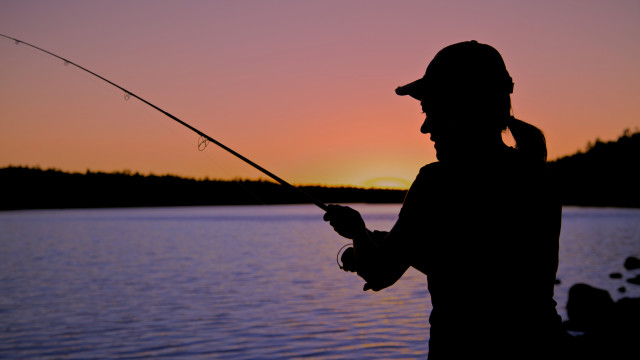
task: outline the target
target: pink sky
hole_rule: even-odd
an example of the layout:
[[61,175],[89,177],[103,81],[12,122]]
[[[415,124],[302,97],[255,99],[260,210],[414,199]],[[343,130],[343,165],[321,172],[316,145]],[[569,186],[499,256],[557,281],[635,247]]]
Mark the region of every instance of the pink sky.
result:
[[[495,46],[502,54],[516,85],[512,99],[516,116],[541,128],[546,134],[551,159],[583,149],[588,141],[616,139],[626,128],[637,129],[640,124],[640,3],[636,1],[295,1],[0,1],[0,33],[33,43],[87,67],[165,109],[292,183],[367,186],[389,184],[408,186],[421,166],[436,159],[431,142],[418,131],[423,119],[418,102],[393,95],[396,86],[419,78],[435,53],[447,44],[474,39]],[[200,178],[259,178],[263,175],[212,145],[203,152],[197,150],[197,136],[154,110],[134,100],[125,102],[119,90],[58,60],[0,38],[0,167],[15,164],[76,171],[93,170],[110,171],[127,169],[144,173],[167,173]]]

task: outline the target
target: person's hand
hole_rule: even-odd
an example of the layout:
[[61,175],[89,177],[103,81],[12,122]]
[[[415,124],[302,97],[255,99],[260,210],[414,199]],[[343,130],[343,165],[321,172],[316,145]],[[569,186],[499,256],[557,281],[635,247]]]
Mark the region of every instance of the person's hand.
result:
[[385,288],[385,286],[381,284],[374,282],[367,281],[357,269],[354,248],[349,246],[342,254],[341,259],[342,264],[341,269],[348,272],[357,272],[366,282],[363,288],[364,291],[371,290],[375,291],[379,291]]
[[366,231],[366,226],[359,212],[349,207],[337,205],[329,205],[328,209],[323,218],[330,223],[330,224],[338,234],[346,238],[353,239]]
[[356,272],[357,270],[355,257],[355,253],[353,247],[348,247],[342,254],[341,258],[340,258],[342,263],[341,267],[344,271],[351,272]]

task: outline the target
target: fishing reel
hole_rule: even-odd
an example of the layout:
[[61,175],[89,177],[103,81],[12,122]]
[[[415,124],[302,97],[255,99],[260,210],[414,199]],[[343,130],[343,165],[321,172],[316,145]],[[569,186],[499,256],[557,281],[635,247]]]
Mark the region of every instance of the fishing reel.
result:
[[355,255],[354,250],[352,245],[354,245],[350,243],[341,247],[338,252],[336,258],[337,263],[340,269],[350,272],[356,272]]

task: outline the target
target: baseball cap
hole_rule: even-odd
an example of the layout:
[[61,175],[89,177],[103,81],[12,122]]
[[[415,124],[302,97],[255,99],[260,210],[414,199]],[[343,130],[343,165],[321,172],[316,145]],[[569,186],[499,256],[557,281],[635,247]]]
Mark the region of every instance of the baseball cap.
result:
[[512,94],[514,84],[507,70],[503,59],[499,52],[491,46],[472,40],[450,45],[439,51],[429,64],[423,77],[410,83],[396,88],[395,93],[402,96],[408,95],[418,100],[439,93],[445,94],[450,93],[461,93],[469,95]]

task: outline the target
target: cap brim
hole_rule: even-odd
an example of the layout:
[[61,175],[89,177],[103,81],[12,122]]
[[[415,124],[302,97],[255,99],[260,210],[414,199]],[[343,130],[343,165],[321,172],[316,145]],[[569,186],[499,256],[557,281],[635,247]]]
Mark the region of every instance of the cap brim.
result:
[[418,100],[422,100],[424,92],[424,82],[423,78],[422,78],[415,81],[395,89],[396,94],[402,96],[408,95]]

